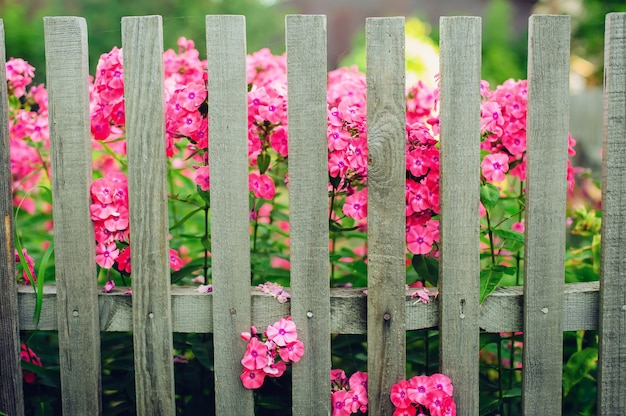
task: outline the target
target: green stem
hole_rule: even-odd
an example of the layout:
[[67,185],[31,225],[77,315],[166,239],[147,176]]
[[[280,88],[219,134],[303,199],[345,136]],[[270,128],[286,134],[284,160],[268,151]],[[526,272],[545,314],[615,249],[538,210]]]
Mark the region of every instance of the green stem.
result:
[[496,266],[495,249],[493,239],[493,235],[490,218],[489,213],[487,210],[485,210],[487,223],[488,232],[490,248],[491,259],[492,261],[492,266]]
[[498,342],[497,354],[498,366],[498,381],[499,395],[498,399],[499,403],[499,411],[502,416],[504,408],[503,389],[503,381],[504,383],[503,377],[502,354],[502,338],[500,338]]

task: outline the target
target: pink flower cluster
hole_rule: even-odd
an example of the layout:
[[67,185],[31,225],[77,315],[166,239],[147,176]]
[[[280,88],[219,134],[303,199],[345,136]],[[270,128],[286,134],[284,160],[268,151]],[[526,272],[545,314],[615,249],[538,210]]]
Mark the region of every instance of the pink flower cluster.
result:
[[[24,268],[20,278],[19,271],[20,267],[19,267],[21,263],[19,254],[17,249],[15,249],[15,258],[16,266],[18,266],[16,271],[17,275],[17,281],[28,285],[31,283],[28,272]],[[27,252],[26,248],[22,248],[22,254],[26,262],[28,270],[35,281],[36,281],[36,277],[34,269],[35,265],[34,260]]]
[[332,416],[348,416],[354,413],[366,413],[368,404],[367,383],[367,373],[357,371],[348,378],[343,370],[339,369],[333,369],[330,374],[331,388],[331,396]]
[[[96,262],[101,268],[109,269],[114,266],[118,270],[126,274],[131,274],[129,215],[128,194],[128,182],[125,174],[117,172],[109,172],[108,174],[92,183],[90,190],[92,201],[90,208],[91,218],[94,223],[94,227],[96,242]],[[174,270],[180,270],[182,262],[176,250],[170,248],[170,267]],[[108,285],[113,285],[111,280]]]
[[416,376],[408,380],[402,380],[392,386],[390,395],[390,399],[396,409],[392,416],[412,416],[421,415],[442,416],[452,416],[456,415],[456,404],[452,397],[453,391],[453,387],[449,378],[442,374],[434,374],[430,376]]
[[285,303],[292,297],[281,285],[271,282],[267,282],[265,283],[259,284],[259,288],[263,293],[272,295],[280,303]]
[[[26,344],[22,343],[20,351],[20,357],[21,361],[33,364],[42,368],[42,364],[41,360],[36,353],[31,350]],[[35,382],[36,378],[36,374],[32,372],[23,369],[22,372],[23,378],[26,383],[31,384]]]
[[[488,82],[481,82],[481,93],[483,100],[481,107],[481,123],[482,139],[481,148],[489,152],[485,157],[481,165],[483,176],[487,181],[494,182],[503,181],[507,172],[523,181],[526,179],[526,133],[528,84],[526,80],[515,81],[510,79],[490,91]],[[574,171],[568,159],[567,166],[567,177],[570,189],[574,186]],[[573,157],[576,141],[569,135],[568,140],[568,155]]]
[[241,361],[243,368],[240,378],[245,388],[256,389],[261,387],[266,377],[279,377],[286,371],[286,363],[299,361],[304,353],[304,344],[298,339],[296,326],[289,316],[268,326],[261,339],[255,327],[251,327],[251,332],[243,332],[241,336],[243,340],[248,341],[247,349]]
[[[29,193],[39,182],[43,173],[47,170],[49,164],[47,154],[49,141],[47,91],[42,84],[28,88],[34,78],[34,68],[22,59],[11,58],[6,64],[6,74],[9,95],[14,98],[9,100],[10,163],[12,175],[12,184],[14,192]],[[29,197],[23,200],[15,198],[14,202],[16,206],[21,204],[21,208],[29,212],[34,212],[34,200]]]

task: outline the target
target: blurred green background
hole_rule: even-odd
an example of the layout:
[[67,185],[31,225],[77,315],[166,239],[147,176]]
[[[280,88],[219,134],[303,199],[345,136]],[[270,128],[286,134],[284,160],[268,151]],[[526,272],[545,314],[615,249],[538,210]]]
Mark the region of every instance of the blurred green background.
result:
[[318,13],[328,15],[329,67],[351,63],[346,56],[358,59],[359,53],[351,53],[354,48],[363,48],[364,19],[369,16],[404,15],[421,19],[429,30],[424,34],[438,42],[438,17],[444,15],[477,15],[483,17],[483,78],[492,83],[500,83],[508,78],[524,78],[526,71],[527,20],[530,13],[568,14],[572,16],[572,70],[580,72],[584,85],[600,85],[602,78],[604,15],[612,11],[626,11],[626,2],[618,0],[442,0],[435,2],[400,0],[206,0],[201,1],[173,0],[0,0],[0,17],[4,20],[7,57],[23,57],[38,69],[37,81],[42,82],[44,77],[43,15],[72,15],[85,17],[88,25],[91,73],[95,68],[98,56],[121,44],[120,21],[123,16],[158,14],[163,16],[164,48],[176,48],[176,40],[180,35],[193,39],[202,56],[205,47],[204,34],[204,16],[208,14],[241,14],[246,16],[247,26],[248,51],[252,52],[267,46],[275,53],[284,52],[284,15],[291,13]]

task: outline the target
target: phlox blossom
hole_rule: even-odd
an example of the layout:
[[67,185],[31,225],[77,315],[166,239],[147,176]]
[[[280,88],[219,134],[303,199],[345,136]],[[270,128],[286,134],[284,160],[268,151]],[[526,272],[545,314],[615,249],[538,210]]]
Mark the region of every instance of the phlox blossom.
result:
[[304,354],[304,345],[301,341],[297,340],[288,344],[283,348],[279,349],[279,354],[282,360],[286,362],[294,361],[295,362],[299,361]]
[[[21,361],[27,362],[35,365],[41,367],[42,363],[39,357],[25,344],[21,344],[20,353],[20,357]],[[36,374],[29,371],[22,370],[22,374],[25,382],[30,384],[35,382]]]
[[251,370],[262,369],[270,364],[271,360],[268,355],[268,349],[267,345],[259,341],[258,338],[254,337],[255,338],[251,338],[247,346],[247,350],[242,359],[241,362],[244,368]]
[[112,267],[116,259],[119,255],[119,250],[117,248],[115,243],[105,244],[99,243],[96,248],[96,263],[101,267],[108,269]]
[[246,388],[251,389],[256,389],[261,387],[264,381],[266,374],[262,369],[251,370],[247,368],[244,368],[243,372],[240,376],[242,383]]
[[495,154],[490,154],[486,155],[481,165],[483,175],[488,181],[499,182],[503,181],[505,178],[505,173],[509,170],[508,159],[508,155],[500,153]]
[[402,380],[397,383],[393,385],[391,389],[390,398],[392,402],[396,407],[401,408],[406,408],[410,406],[411,402],[409,395],[407,390],[410,388],[410,384],[406,380]]
[[285,347],[286,345],[296,341],[297,337],[296,326],[294,322],[289,319],[281,318],[280,320],[272,325],[268,326],[266,333],[269,340],[273,342],[277,345],[281,347]]
[[367,217],[367,188],[362,190],[351,195],[347,197],[345,202],[343,206],[343,213],[352,218],[357,220],[361,220]]
[[348,416],[352,414],[351,406],[346,404],[346,401],[350,400],[351,396],[351,392],[344,390],[339,390],[331,393],[332,416]]

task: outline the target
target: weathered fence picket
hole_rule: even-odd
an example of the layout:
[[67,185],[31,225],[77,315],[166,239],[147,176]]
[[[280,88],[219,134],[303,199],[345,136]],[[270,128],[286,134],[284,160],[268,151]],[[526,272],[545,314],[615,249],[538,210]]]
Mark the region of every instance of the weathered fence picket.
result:
[[298,363],[294,364],[292,374],[293,414],[331,415],[330,392],[328,388],[331,365],[330,315],[328,199],[327,154],[327,106],[326,102],[327,80],[326,16],[295,16],[286,17],[286,42],[287,64],[289,149],[290,263],[290,282],[292,290],[291,315],[299,330],[299,337],[305,345],[306,353]]
[[566,204],[567,181],[565,176],[567,156],[569,108],[569,52],[570,16],[539,16],[531,16],[529,30],[527,151],[527,163],[525,228],[524,289],[523,409],[525,415],[538,414],[561,415],[561,400],[554,400],[562,395],[563,308]]
[[99,316],[97,301],[97,273],[95,259],[95,238],[89,210],[92,172],[88,81],[89,74],[88,59],[87,28],[85,18],[44,18],[47,86],[48,90],[53,213],[57,295],[59,354],[63,414],[71,415],[99,414],[101,410],[100,345]]
[[[133,241],[133,295],[96,292],[93,231],[89,217],[90,158],[85,19],[60,17],[45,18],[47,71],[50,115],[57,286],[44,289],[42,316],[38,328],[32,323],[35,296],[31,287],[15,288],[10,178],[7,94],[4,70],[0,72],[0,209],[2,214],[0,248],[0,412],[23,415],[18,329],[59,331],[63,414],[89,415],[101,412],[99,331],[133,331],[137,411],[139,415],[175,414],[171,332],[213,333],[217,416],[254,415],[253,395],[239,381],[244,344],[238,334],[253,325],[261,328],[290,313],[305,344],[305,357],[293,366],[293,413],[297,415],[330,414],[329,372],[331,363],[330,334],[368,334],[369,415],[391,415],[393,408],[388,398],[390,386],[405,377],[406,331],[439,327],[441,370],[452,378],[459,415],[478,415],[478,333],[524,331],[523,414],[561,415],[562,331],[600,329],[598,414],[623,415],[626,409],[626,283],[622,275],[625,258],[626,151],[626,13],[607,15],[603,192],[602,271],[599,283],[563,284],[568,96],[569,18],[564,16],[533,16],[530,21],[529,62],[528,168],[524,287],[499,288],[479,306],[479,191],[480,19],[469,16],[441,19],[441,233],[440,296],[436,302],[417,304],[405,293],[405,154],[404,21],[401,17],[367,19],[367,97],[369,154],[368,289],[329,288],[326,116],[326,19],[322,16],[289,16],[286,21],[289,133],[290,217],[292,302],[280,304],[250,287],[245,19],[241,16],[206,16],[210,133],[212,264],[214,294],[203,294],[190,287],[170,286],[163,90],[162,30],[160,16],[123,18],[122,22],[131,222]],[[5,64],[3,23],[0,19],[0,68]]]
[[405,85],[404,18],[368,18],[366,22],[367,68],[368,170],[368,283],[367,310],[368,386],[369,412],[372,416],[391,415],[394,408],[388,397],[392,385],[405,378],[406,334],[405,316],[406,310],[402,301],[405,297],[406,273],[405,264],[405,182],[406,178],[405,145],[406,114]]
[[478,173],[480,168],[480,94],[481,20],[475,17],[448,17],[440,20],[441,36],[440,42],[441,80],[440,144],[441,256],[439,281],[440,299],[440,369],[453,380],[459,415],[476,415],[479,408],[477,387],[479,372],[477,356],[479,352],[479,280],[467,276],[478,276],[480,272],[479,234],[480,230],[479,213],[480,178]]
[[224,296],[216,296],[213,304],[215,389],[217,414],[254,414],[252,392],[244,388],[239,378],[241,367],[240,361],[246,349],[245,343],[239,342],[239,333],[250,330],[251,321],[250,280],[250,252],[248,194],[248,166],[247,97],[245,27],[245,18],[241,16],[206,16],[209,102],[209,149],[211,164],[211,238],[213,285],[215,291]]
[[[20,365],[20,357],[18,353],[20,349],[19,322],[15,319],[18,315],[18,302],[14,295],[17,288],[15,277],[13,221],[12,181],[10,159],[10,141],[8,119],[8,94],[5,70],[0,70],[0,217],[0,251],[2,258],[0,262],[0,317],[0,350],[0,377],[3,381],[0,385],[0,407],[6,413],[13,415],[20,416],[24,414],[24,407],[22,385],[22,375]],[[6,68],[6,63],[3,20],[0,18],[0,69]]]
[[140,17],[126,17],[122,19],[122,47],[124,51],[124,86],[126,122],[130,227],[132,231],[132,246],[131,257],[133,277],[132,313],[135,381],[137,415],[175,415],[174,386],[174,368],[172,356],[172,339],[168,226],[167,182],[166,175],[164,82],[162,21],[160,16]]
[[626,344],[626,279],[623,274],[626,267],[626,245],[623,240],[626,228],[626,137],[626,13],[612,13],[606,16],[604,121],[602,187],[602,225],[599,320],[598,408],[599,414],[626,415]]

